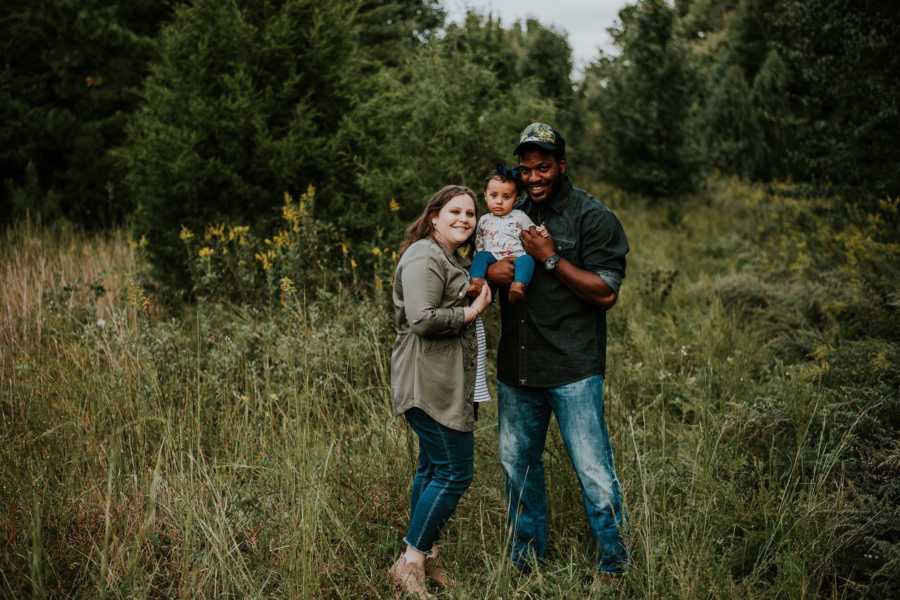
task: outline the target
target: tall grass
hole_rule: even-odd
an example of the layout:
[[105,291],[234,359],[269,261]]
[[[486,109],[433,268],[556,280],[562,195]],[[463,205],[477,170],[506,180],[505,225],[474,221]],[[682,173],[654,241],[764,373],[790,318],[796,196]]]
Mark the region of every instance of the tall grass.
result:
[[[134,282],[140,266],[122,231],[98,237],[40,231],[24,226],[6,233],[0,251],[2,317],[0,321],[0,410],[3,418],[0,474],[1,588],[5,596],[136,598],[391,597],[385,570],[397,553],[407,518],[407,490],[415,459],[415,442],[400,419],[390,417],[388,359],[393,333],[384,296],[345,288],[300,290],[278,309],[202,302],[174,315],[157,308]],[[629,516],[626,535],[633,552],[633,566],[618,588],[593,578],[591,543],[575,479],[557,431],[552,430],[546,453],[553,544],[546,566],[522,576],[509,565],[494,404],[482,411],[476,433],[476,480],[444,535],[443,554],[460,585],[447,598],[697,598],[842,597],[867,590],[835,565],[849,530],[845,461],[856,431],[854,422],[834,434],[834,408],[822,398],[822,358],[786,362],[782,326],[747,308],[755,298],[739,287],[764,254],[745,233],[767,201],[762,190],[728,183],[678,209],[651,208],[608,193],[634,248],[621,301],[611,314],[606,407]]]

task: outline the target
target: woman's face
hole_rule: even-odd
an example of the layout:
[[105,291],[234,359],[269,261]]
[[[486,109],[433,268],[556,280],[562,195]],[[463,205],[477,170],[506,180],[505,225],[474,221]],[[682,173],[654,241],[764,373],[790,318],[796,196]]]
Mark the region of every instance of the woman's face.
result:
[[472,198],[466,194],[460,194],[450,199],[432,219],[432,223],[436,240],[450,250],[454,251],[468,239],[474,231],[476,226],[475,206]]

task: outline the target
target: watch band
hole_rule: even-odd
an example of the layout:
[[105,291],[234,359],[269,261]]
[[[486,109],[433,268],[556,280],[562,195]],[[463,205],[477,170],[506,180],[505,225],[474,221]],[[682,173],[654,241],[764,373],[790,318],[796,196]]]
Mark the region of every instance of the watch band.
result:
[[558,254],[554,254],[544,260],[544,266],[545,270],[550,271],[555,270],[560,260],[560,256]]

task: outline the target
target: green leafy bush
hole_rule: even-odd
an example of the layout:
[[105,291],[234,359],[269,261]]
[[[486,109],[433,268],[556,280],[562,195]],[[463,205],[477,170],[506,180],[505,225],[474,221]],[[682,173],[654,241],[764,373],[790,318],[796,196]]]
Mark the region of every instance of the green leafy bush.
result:
[[251,226],[256,234],[270,233],[283,190],[305,189],[308,184],[320,182],[335,168],[330,140],[352,94],[355,46],[352,12],[346,2],[321,3],[311,0],[283,0],[260,5],[256,2],[199,0],[179,7],[173,21],[162,33],[159,61],[144,86],[144,105],[129,128],[129,141],[122,153],[128,167],[127,181],[137,204],[135,226],[149,240],[148,254],[158,280],[174,289],[187,289],[188,274],[178,236],[180,226],[200,231],[207,223],[230,223]]
[[347,161],[356,165],[353,174],[361,196],[345,196],[343,203],[332,206],[332,212],[353,231],[371,231],[372,225],[390,223],[394,218],[388,210],[392,198],[400,205],[397,214],[402,223],[409,223],[420,211],[425,199],[445,184],[466,184],[480,192],[483,176],[494,166],[496,158],[511,157],[520,130],[533,120],[554,120],[553,103],[538,98],[528,83],[503,88],[492,71],[475,63],[466,55],[444,51],[440,46],[432,45],[422,50],[396,71],[383,71],[376,75],[373,94],[358,103],[342,124],[339,142]]

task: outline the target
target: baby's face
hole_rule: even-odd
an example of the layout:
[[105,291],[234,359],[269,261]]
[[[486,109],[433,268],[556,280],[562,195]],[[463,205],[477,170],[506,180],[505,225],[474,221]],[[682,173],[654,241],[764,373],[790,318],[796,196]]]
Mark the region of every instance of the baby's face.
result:
[[494,178],[489,181],[485,189],[485,200],[488,210],[493,214],[497,216],[502,216],[507,214],[512,210],[517,198],[517,192],[515,183],[510,181],[504,181]]

